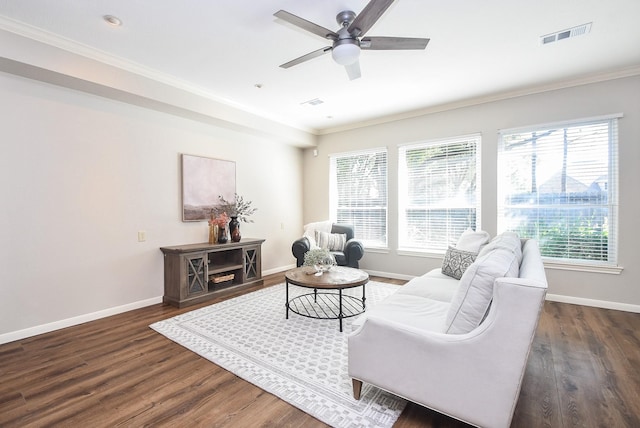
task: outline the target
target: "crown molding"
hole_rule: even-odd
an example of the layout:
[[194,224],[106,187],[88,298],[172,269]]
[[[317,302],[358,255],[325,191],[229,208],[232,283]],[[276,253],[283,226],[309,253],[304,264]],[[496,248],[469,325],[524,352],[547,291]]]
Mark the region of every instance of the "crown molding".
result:
[[317,135],[325,135],[403,120],[477,105],[547,92],[629,77],[640,75],[640,64],[611,71],[591,74],[555,82],[521,88],[515,90],[500,92],[433,106],[385,116],[337,127],[321,129]]
[[254,108],[217,95],[201,87],[126,59],[113,55],[78,42],[30,25],[6,17],[0,16],[0,28],[18,35],[126,71],[219,103],[307,133],[316,136],[320,136],[403,120],[446,111],[535,94],[633,76],[640,75],[640,64],[615,70],[580,76],[564,80],[481,96],[378,117],[341,126],[318,129],[284,122],[280,119]]
[[65,37],[50,32],[0,15],[0,30],[4,30],[25,38],[87,58],[146,78],[207,99],[263,118],[313,135],[317,135],[318,130],[285,122],[262,111],[215,94],[201,87],[137,63],[108,53]]

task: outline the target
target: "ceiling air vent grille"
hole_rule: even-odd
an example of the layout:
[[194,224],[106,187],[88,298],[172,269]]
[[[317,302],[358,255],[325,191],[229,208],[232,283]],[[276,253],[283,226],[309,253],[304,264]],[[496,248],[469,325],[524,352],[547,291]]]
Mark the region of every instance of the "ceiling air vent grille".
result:
[[592,23],[588,23],[582,25],[550,34],[546,35],[540,37],[540,44],[544,45],[555,42],[561,40],[570,38],[582,35],[589,33],[591,29]]
[[324,101],[318,98],[316,98],[300,103],[303,105],[307,104],[308,105],[315,106],[324,103]]

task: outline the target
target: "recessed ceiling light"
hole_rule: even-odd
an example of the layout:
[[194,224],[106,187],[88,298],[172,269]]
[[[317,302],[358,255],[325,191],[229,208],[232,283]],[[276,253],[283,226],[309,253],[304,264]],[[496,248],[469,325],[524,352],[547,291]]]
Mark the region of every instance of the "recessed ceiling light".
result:
[[117,17],[112,15],[104,15],[103,18],[107,23],[113,26],[120,26],[122,25],[122,21]]

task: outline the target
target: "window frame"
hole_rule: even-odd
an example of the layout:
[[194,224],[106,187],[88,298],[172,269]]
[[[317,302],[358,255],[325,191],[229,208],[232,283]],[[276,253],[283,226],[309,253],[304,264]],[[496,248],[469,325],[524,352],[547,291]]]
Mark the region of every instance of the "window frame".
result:
[[[505,166],[501,158],[505,144],[505,136],[520,133],[530,133],[573,128],[609,122],[607,150],[608,155],[607,172],[607,205],[600,205],[608,208],[607,216],[608,222],[607,261],[573,258],[561,258],[542,255],[545,267],[557,269],[619,274],[623,269],[618,265],[619,257],[618,251],[619,243],[619,126],[618,120],[624,116],[619,113],[614,114],[563,121],[499,130],[498,135],[497,172],[497,227],[498,233],[508,230],[505,219],[505,214],[508,204],[503,203],[507,193],[501,185]],[[566,203],[558,206],[586,207],[586,204],[573,204]],[[533,238],[539,240],[539,235]],[[546,205],[537,205],[543,207]]]
[[[355,238],[359,240],[366,249],[375,250],[388,250],[389,235],[388,231],[389,217],[389,155],[387,146],[374,148],[345,152],[335,153],[329,154],[329,198],[330,218],[332,222],[339,223],[338,217],[338,212],[341,208],[338,199],[338,179],[336,169],[336,162],[340,159],[375,154],[377,155],[384,154],[385,167],[384,184],[384,206],[372,207],[367,207],[373,209],[381,209],[384,213],[384,223],[379,224],[380,232],[385,239],[379,241],[364,238],[359,232],[358,224],[349,223],[354,226],[355,232]],[[341,209],[348,209],[353,207],[344,207]]]
[[[449,245],[454,245],[458,237],[447,233],[446,242],[439,242],[434,245],[419,246],[405,240],[406,234],[404,220],[406,211],[409,207],[408,198],[408,171],[406,165],[406,154],[408,150],[458,144],[472,141],[475,145],[475,202],[474,206],[475,212],[475,224],[467,225],[475,230],[481,230],[482,199],[481,194],[482,187],[481,178],[482,172],[481,163],[482,133],[469,134],[403,144],[398,145],[398,195],[397,206],[398,224],[397,228],[398,238],[398,254],[405,255],[414,255],[442,257]],[[432,209],[439,209],[435,205]],[[450,221],[451,217],[445,217]]]

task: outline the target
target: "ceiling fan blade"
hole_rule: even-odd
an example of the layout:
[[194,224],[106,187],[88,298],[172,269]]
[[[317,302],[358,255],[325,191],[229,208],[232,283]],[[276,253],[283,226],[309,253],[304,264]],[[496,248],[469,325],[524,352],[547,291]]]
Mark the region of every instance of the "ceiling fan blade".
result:
[[348,32],[356,37],[360,37],[366,33],[377,21],[394,1],[395,0],[371,0],[349,26],[348,28]]
[[296,26],[319,36],[326,39],[336,40],[338,38],[338,34],[333,31],[328,29],[283,10],[279,10],[278,12],[273,15],[287,22]]
[[359,61],[357,61],[353,63],[345,66],[348,76],[350,80],[354,80],[361,77],[361,73],[360,68]]
[[406,50],[417,49],[415,50],[425,49],[430,40],[429,38],[417,38],[395,37],[365,37],[360,42],[361,49],[366,50]]
[[332,50],[332,47],[328,46],[309,53],[300,57],[283,64],[279,66],[286,69],[304,62],[322,55]]

